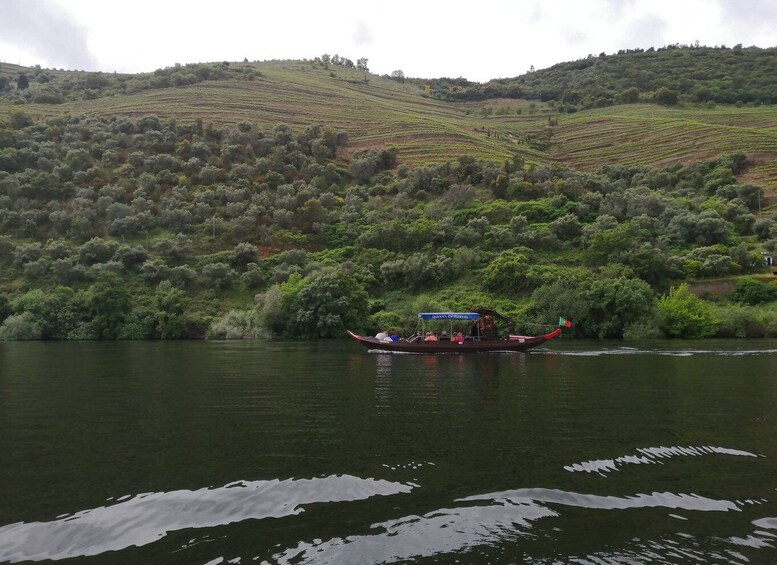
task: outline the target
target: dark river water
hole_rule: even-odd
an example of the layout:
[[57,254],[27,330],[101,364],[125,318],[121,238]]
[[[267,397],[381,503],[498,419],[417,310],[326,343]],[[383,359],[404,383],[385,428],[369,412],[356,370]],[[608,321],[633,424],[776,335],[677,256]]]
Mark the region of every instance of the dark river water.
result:
[[586,343],[561,340],[527,354],[395,355],[371,353],[351,342],[0,343],[0,562],[43,561],[96,564],[149,563],[355,563],[777,563],[777,341]]

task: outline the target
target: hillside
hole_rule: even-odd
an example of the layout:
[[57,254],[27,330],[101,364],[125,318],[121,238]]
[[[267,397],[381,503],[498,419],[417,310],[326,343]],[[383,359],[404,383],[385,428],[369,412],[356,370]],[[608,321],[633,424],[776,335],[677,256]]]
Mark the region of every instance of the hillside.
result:
[[[465,155],[500,163],[517,155],[527,163],[546,164],[557,162],[591,172],[603,164],[644,165],[656,167],[694,163],[740,149],[751,156],[741,180],[761,183],[769,194],[777,188],[777,106],[738,107],[721,105],[713,107],[669,107],[652,104],[629,104],[560,115],[555,104],[506,99],[451,103],[431,98],[426,89],[408,81],[404,85],[392,80],[341,67],[324,68],[311,62],[271,62],[263,63],[233,63],[220,79],[179,86],[142,90],[125,94],[109,91],[103,97],[56,104],[0,104],[0,115],[20,110],[34,117],[70,115],[100,116],[141,116],[149,113],[191,124],[197,118],[218,126],[250,121],[263,130],[283,123],[299,129],[314,124],[326,124],[348,133],[350,142],[345,154],[368,147],[396,146],[400,162],[411,166],[441,163]],[[78,73],[68,79],[74,82],[84,81],[94,73]],[[151,85],[153,75],[139,75],[138,84]],[[19,69],[0,65],[8,77]],[[62,71],[51,80],[64,80]],[[234,75],[252,78],[235,80]]]
[[[391,326],[408,335],[415,312],[491,305],[522,321],[521,334],[562,315],[575,320],[574,333],[582,337],[777,336],[777,288],[763,258],[777,253],[777,220],[770,195],[775,186],[775,107],[670,107],[637,103],[559,115],[554,104],[499,99],[461,104],[434,100],[426,89],[357,71],[307,62],[218,64],[230,70],[185,85],[186,68],[121,79],[135,91],[120,93],[110,80],[88,97],[53,104],[29,103],[0,105],[0,339],[171,339],[185,337],[341,337],[343,326],[370,331]],[[683,283],[725,278],[727,288],[711,302],[696,298]]]
[[740,104],[777,104],[777,75],[773,70],[777,64],[777,48],[743,48],[739,45],[732,48],[676,45],[659,48],[624,50],[614,55],[601,54],[574,61],[561,63],[516,77],[491,80],[482,84],[454,79],[442,79],[431,81],[431,92],[435,97],[448,100],[483,100],[504,97],[558,102],[567,111],[652,100],[662,91],[663,96],[657,96],[662,103],[674,104],[678,102]]

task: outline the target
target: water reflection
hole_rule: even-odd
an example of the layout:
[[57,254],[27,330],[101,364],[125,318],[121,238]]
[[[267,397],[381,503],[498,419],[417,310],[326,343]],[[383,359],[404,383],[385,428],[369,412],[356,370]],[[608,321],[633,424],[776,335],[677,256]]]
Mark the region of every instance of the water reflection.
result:
[[375,400],[374,404],[380,413],[385,413],[389,409],[392,392],[393,365],[395,357],[389,354],[375,355],[375,361],[376,365],[375,370]]
[[621,456],[613,459],[590,460],[563,467],[566,471],[577,472],[597,473],[601,475],[617,471],[625,465],[644,464],[654,464],[661,463],[663,459],[681,456],[685,457],[692,456],[700,456],[712,454],[718,454],[749,457],[759,457],[755,454],[740,450],[720,447],[708,446],[692,447],[694,446],[682,447],[677,446],[667,447],[662,446],[637,449],[638,454]]
[[[532,530],[532,524],[542,519],[559,517],[565,506],[596,510],[615,510],[659,508],[706,512],[720,512],[741,511],[740,503],[690,494],[664,492],[625,497],[584,494],[555,489],[531,488],[489,493],[457,499],[456,503],[491,502],[487,505],[464,505],[452,508],[443,508],[418,516],[410,516],[373,525],[373,529],[383,530],[371,535],[356,535],[324,541],[302,542],[298,546],[275,555],[274,559],[281,563],[353,563],[370,564],[403,562],[409,560],[471,550],[483,546],[494,546],[498,543],[519,538],[535,538],[542,533]],[[651,542],[645,547],[655,547]],[[553,509],[551,505],[562,508]]]
[[451,553],[498,541],[506,536],[529,535],[530,522],[557,515],[553,511],[536,504],[508,505],[464,507],[438,510],[421,516],[411,516],[374,525],[373,528],[385,530],[373,535],[358,535],[312,543],[302,542],[297,547],[273,556],[280,563],[336,563],[371,564],[403,562],[411,559]]
[[0,528],[0,561],[59,559],[96,555],[133,546],[142,546],[161,539],[170,532],[190,528],[204,528],[233,523],[248,519],[276,518],[303,513],[301,505],[322,502],[346,502],[410,492],[414,486],[383,480],[342,475],[310,479],[237,482],[222,487],[141,494],[111,505],[86,510],[48,522],[15,523]]

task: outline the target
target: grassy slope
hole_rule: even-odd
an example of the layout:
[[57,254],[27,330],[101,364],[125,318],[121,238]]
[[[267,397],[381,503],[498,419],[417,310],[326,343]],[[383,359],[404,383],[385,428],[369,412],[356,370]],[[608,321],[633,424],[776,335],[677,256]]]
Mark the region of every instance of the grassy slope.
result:
[[[371,146],[394,145],[400,149],[400,161],[412,165],[443,162],[465,154],[500,162],[517,153],[534,163],[558,161],[583,170],[594,170],[604,164],[666,166],[681,162],[686,164],[733,151],[744,150],[754,162],[742,180],[760,183],[773,193],[777,188],[777,107],[740,108],[725,106],[711,108],[670,108],[644,104],[622,105],[557,116],[559,124],[553,128],[550,150],[539,151],[526,144],[526,134],[546,135],[550,108],[540,106],[532,113],[523,101],[492,100],[478,103],[454,104],[428,99],[418,87],[369,75],[369,84],[364,84],[364,72],[335,67],[324,70],[307,62],[283,62],[252,63],[264,76],[256,81],[220,81],[56,105],[0,106],[0,115],[20,108],[29,114],[47,116],[65,113],[103,116],[156,114],[186,122],[199,118],[219,124],[248,120],[265,129],[281,123],[302,127],[319,122],[349,132],[351,150]],[[504,110],[486,117],[480,111],[483,107]]]

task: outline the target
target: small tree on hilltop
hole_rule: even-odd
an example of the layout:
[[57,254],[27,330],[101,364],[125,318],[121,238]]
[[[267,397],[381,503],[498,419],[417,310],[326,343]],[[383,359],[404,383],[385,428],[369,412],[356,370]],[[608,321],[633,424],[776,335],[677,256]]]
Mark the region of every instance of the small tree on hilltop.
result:
[[390,73],[390,78],[397,81],[404,84],[405,76],[402,70],[395,70]]

